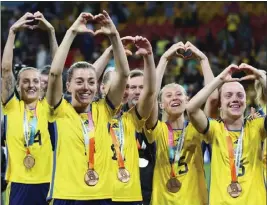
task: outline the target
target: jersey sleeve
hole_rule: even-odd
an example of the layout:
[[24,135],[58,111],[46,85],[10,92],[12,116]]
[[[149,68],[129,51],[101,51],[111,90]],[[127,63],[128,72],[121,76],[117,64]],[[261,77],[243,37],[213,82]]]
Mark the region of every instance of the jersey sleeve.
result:
[[134,107],[128,111],[129,113],[129,115],[134,124],[135,128],[137,132],[142,132],[142,130],[145,125],[146,119],[142,118],[139,114],[137,110],[136,106]]
[[60,101],[57,105],[53,107],[49,105],[46,99],[44,99],[44,104],[46,104],[48,112],[48,118],[49,122],[52,122],[56,120],[56,119],[64,116],[67,111],[68,113],[67,109],[68,105],[67,107],[68,102],[62,97]]
[[257,130],[261,131],[260,132],[261,140],[263,141],[266,139],[267,135],[267,121],[266,114],[264,117],[260,117],[252,120],[250,121],[251,125],[251,129],[256,131]]
[[189,136],[193,136],[193,138],[199,138],[200,142],[201,141],[204,139],[204,135],[203,134],[198,132],[195,128],[192,123],[189,122],[189,123],[186,128],[186,135]]
[[213,141],[216,135],[216,129],[217,131],[221,129],[220,127],[220,123],[215,119],[208,118],[208,124],[206,129],[202,134],[203,138],[206,143],[210,143],[210,145]]
[[163,123],[162,122],[158,120],[155,127],[150,129],[146,129],[144,125],[144,133],[149,143],[151,144],[155,141],[156,141],[158,137],[160,137],[164,135]]
[[20,107],[19,100],[15,95],[15,93],[13,93],[5,104],[1,105],[3,106],[3,112],[5,115],[16,109],[18,109]]

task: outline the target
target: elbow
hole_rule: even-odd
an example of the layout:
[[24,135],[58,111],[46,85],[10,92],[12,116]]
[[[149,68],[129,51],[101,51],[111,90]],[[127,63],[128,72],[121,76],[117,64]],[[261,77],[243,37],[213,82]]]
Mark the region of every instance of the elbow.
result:
[[190,103],[186,105],[186,110],[188,114],[189,115],[190,115],[194,114],[197,110],[198,108],[191,103]]

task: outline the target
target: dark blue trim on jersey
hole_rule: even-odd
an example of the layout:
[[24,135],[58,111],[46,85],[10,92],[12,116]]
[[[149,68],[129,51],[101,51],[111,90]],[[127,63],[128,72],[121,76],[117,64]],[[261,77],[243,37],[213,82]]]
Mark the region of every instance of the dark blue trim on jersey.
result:
[[7,131],[7,115],[4,115],[3,118],[3,125],[2,123],[3,127],[3,133],[1,129],[1,146],[5,146],[6,137]]
[[57,109],[60,105],[63,99],[63,96],[62,96],[58,103],[55,105],[53,109],[56,110],[56,107]]
[[266,114],[264,121],[264,127],[267,132],[267,116]]
[[202,134],[206,134],[208,132],[210,125],[209,119],[207,117],[207,126],[203,132],[202,133]]
[[110,108],[113,110],[115,109],[115,107],[109,99],[107,95],[105,98],[105,99]]
[[142,120],[142,118],[138,111],[137,106],[135,106],[135,112],[138,118],[138,120]]
[[53,196],[54,186],[55,178],[56,166],[57,146],[58,140],[58,136],[57,125],[55,121],[53,124],[52,122],[50,126],[53,126],[53,128],[51,128],[51,132],[52,130],[53,132],[54,133],[50,133],[50,137],[51,139],[51,134],[54,136],[54,143],[53,160],[52,177],[52,180],[51,181],[49,195],[47,197],[47,201],[50,201],[51,200]]
[[10,96],[4,104],[3,102],[3,106],[6,106],[8,103],[12,98],[15,94],[15,92],[13,92]]
[[55,149],[55,129],[54,131],[55,126],[54,123],[56,122],[50,123],[52,122],[48,122],[48,130],[50,137],[50,139],[52,147],[52,151],[56,150]]

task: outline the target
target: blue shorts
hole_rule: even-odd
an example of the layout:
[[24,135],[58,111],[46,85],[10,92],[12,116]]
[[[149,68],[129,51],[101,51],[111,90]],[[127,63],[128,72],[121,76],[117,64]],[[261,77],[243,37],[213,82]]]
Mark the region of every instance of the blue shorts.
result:
[[110,200],[86,200],[82,201],[78,200],[68,200],[54,199],[51,205],[142,205],[142,203],[140,202],[114,202],[109,199]]
[[11,182],[10,187],[10,191],[8,199],[9,201],[8,205],[46,205],[50,204],[46,201],[46,199],[49,189],[49,183],[35,184],[26,184]]

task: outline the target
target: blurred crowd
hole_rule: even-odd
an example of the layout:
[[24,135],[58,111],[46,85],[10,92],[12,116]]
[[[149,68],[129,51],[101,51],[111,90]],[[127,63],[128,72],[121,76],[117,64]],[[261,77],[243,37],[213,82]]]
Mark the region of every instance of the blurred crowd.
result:
[[[134,36],[139,35],[147,37],[153,46],[156,64],[164,51],[174,43],[180,41],[184,42],[189,41],[195,45],[206,54],[209,59],[212,69],[215,75],[219,74],[222,70],[231,63],[239,64],[243,62],[260,69],[267,70],[267,2],[146,2],[1,2],[1,22],[2,26],[1,39],[2,43],[1,49],[2,53],[10,26],[20,17],[26,12],[34,12],[39,11],[43,13],[45,17],[55,28],[59,45],[66,31],[81,12],[90,12],[94,14],[98,13],[104,9],[108,11],[113,21],[116,25],[122,37],[128,35]],[[40,68],[51,63],[51,58],[49,50],[48,34],[44,31],[38,30],[19,32],[15,43],[14,54],[14,64],[23,64]],[[171,62],[168,66],[167,72],[164,77],[164,84],[175,81],[185,86],[190,96],[194,95],[203,85],[203,79],[201,69],[198,62],[194,60],[188,60],[186,61],[181,58],[177,58]],[[65,65],[66,69],[74,62],[84,60],[93,63],[108,46],[108,39],[102,36],[79,35],[75,40],[70,51]],[[142,68],[142,60],[133,55],[128,58],[131,69]],[[249,94],[248,103],[254,105],[255,94],[252,84],[248,83]],[[95,28],[93,22],[88,27]]]

